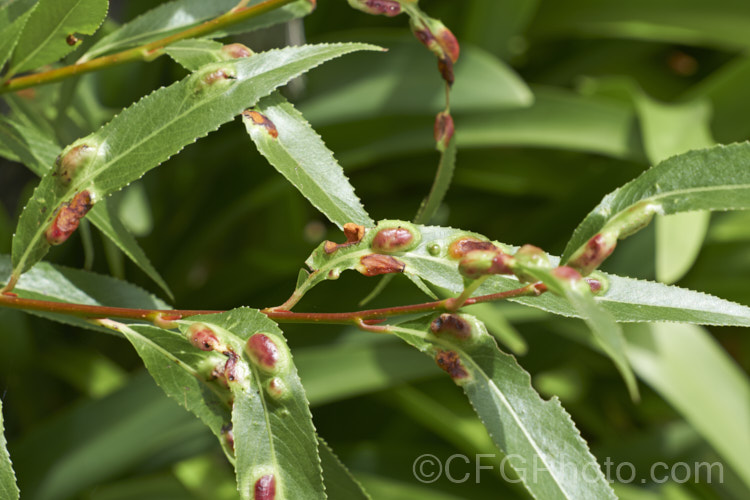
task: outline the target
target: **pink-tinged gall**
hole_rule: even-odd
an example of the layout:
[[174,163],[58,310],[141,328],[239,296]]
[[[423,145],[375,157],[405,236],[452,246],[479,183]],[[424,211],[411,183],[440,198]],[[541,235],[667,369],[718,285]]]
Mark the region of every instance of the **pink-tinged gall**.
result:
[[402,251],[410,247],[415,237],[409,229],[402,227],[394,227],[392,228],[386,228],[379,230],[373,239],[372,244],[372,249],[377,252],[384,253],[390,253]]
[[278,371],[283,360],[284,354],[274,340],[269,336],[263,333],[256,333],[249,338],[246,345],[246,351],[255,365],[264,371],[270,373],[274,373]]
[[276,482],[274,474],[267,474],[257,480],[254,486],[254,500],[275,500],[276,496]]
[[192,345],[204,351],[222,350],[223,347],[215,333],[210,327],[200,323],[195,323],[190,326],[187,333]]

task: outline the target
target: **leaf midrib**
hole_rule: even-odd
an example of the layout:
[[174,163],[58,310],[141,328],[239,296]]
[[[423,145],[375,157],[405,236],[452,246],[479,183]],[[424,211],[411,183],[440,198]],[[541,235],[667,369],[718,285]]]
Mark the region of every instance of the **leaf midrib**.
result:
[[[199,104],[189,107],[176,118],[161,126],[141,140],[108,161],[75,184],[76,188],[70,187],[64,197],[57,204],[54,208],[56,210],[65,199],[69,198],[71,194],[75,193],[90,180],[93,183],[98,175],[107,168],[169,126],[180,120],[187,114],[195,110],[212,103],[217,99],[223,96],[238,84],[245,83],[251,79],[267,73],[278,68],[269,69],[262,73],[253,75],[242,81],[236,81],[224,92],[218,94],[205,100],[201,100]],[[30,240],[16,268],[23,268],[30,253],[46,229],[45,225],[40,225]],[[309,59],[309,56],[293,61],[295,63]],[[176,85],[184,85],[187,80],[183,80]],[[106,146],[106,140],[98,147],[100,148]],[[137,105],[143,102],[141,99]]]
[[[481,369],[472,356],[471,356],[462,349],[437,337],[429,337],[421,331],[395,326],[393,330],[399,330],[405,333],[417,336],[432,344],[437,344],[455,351],[459,352],[462,359],[468,359],[471,366],[473,366],[476,372],[480,373],[493,392],[498,394],[502,402],[507,409],[529,443],[540,458],[545,456],[537,446],[534,439],[529,435],[525,425],[518,419],[516,410],[499,389],[491,378]],[[565,498],[572,499],[552,472],[551,468],[547,466],[547,470],[560,490],[565,496]],[[543,458],[544,465],[548,465],[547,460]],[[524,478],[524,482],[527,484]]]

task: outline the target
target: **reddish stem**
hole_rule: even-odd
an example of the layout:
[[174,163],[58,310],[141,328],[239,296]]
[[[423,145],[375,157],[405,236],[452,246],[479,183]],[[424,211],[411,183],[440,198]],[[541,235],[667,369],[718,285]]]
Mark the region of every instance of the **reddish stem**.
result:
[[[159,310],[137,309],[79,304],[22,298],[9,294],[0,294],[0,306],[18,309],[57,313],[86,318],[120,318],[153,322],[174,321],[198,315],[221,313],[225,311],[211,310]],[[393,316],[449,309],[454,299],[448,299],[411,305],[338,313],[317,313],[295,312],[273,309],[265,309],[261,311],[276,322],[289,322],[335,324],[356,324],[363,326],[372,327],[374,322]],[[468,305],[525,296],[536,296],[546,291],[546,286],[540,283],[535,283],[516,289],[467,299],[463,305]]]

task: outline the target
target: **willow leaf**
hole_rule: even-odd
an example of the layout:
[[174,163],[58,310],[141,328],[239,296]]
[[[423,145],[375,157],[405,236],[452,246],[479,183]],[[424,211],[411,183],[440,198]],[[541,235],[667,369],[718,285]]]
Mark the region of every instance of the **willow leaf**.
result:
[[427,224],[432,219],[445,198],[452,180],[456,162],[456,141],[455,136],[452,136],[448,143],[446,148],[441,153],[439,165],[430,192],[423,202],[420,206],[414,220],[416,223]]
[[[100,39],[85,55],[83,60],[88,60],[111,52],[141,45],[163,38],[228,12],[238,4],[237,0],[215,0],[208,2],[204,0],[177,0],[160,5],[127,23],[115,31]],[[224,36],[229,33],[247,32],[287,21],[307,14],[313,9],[313,3],[308,0],[300,0],[236,25],[227,30],[211,33],[213,37]],[[258,4],[265,0],[251,0],[247,6]]]
[[658,324],[629,326],[626,332],[627,344],[627,354],[637,374],[677,410],[716,450],[729,465],[734,468],[746,486],[750,489],[750,428],[747,424],[750,420],[750,379],[707,330],[695,325]]
[[[567,245],[562,258],[565,263],[594,236],[605,228],[608,223],[623,223],[629,227],[645,225],[655,213],[666,215],[697,210],[733,210],[750,208],[750,143],[739,143],[727,146],[721,145],[701,150],[688,152],[668,159],[649,169],[637,178],[604,197],[602,201],[579,225]],[[631,231],[626,231],[621,237],[627,236]]]
[[4,428],[2,412],[2,400],[0,400],[0,498],[11,500],[17,500],[19,497],[19,491],[16,483],[15,474],[13,470],[11,461],[7,450],[4,432]]
[[101,129],[69,146],[63,153],[63,164],[70,153],[73,158],[68,172],[71,178],[68,184],[55,172],[45,175],[22,214],[13,244],[14,279],[27,270],[45,255],[50,246],[44,235],[59,208],[87,191],[94,202],[125,186],[182,149],[186,145],[214,130],[287,81],[328,60],[356,50],[376,50],[373,46],[362,44],[322,44],[274,50],[251,57],[209,65],[173,85],[158,90],[128,108]]
[[106,16],[108,8],[108,0],[39,0],[38,6],[31,15],[17,43],[7,75],[12,75],[22,71],[30,70],[57,61],[76,48],[79,42],[68,37],[83,34],[90,35],[96,32]]
[[[306,397],[281,331],[276,324],[256,309],[242,308],[225,313],[192,318],[188,321],[181,321],[181,329],[189,335],[207,327],[222,343],[226,362],[224,373],[233,398],[232,415],[232,428],[238,486],[241,498],[250,500],[258,497],[256,491],[273,484],[278,498],[325,498],[317,439]],[[261,361],[249,355],[248,350],[260,356],[271,355]],[[277,356],[271,354],[265,341],[272,342]],[[265,346],[254,352],[247,345]],[[259,345],[247,341],[264,337]]]
[[[7,151],[4,155],[22,163],[38,176],[43,176],[51,170],[56,158],[60,152],[59,146],[33,128],[22,124],[12,122],[10,119],[0,116],[0,145],[4,146]],[[101,204],[96,205],[88,216],[89,220],[144,272],[172,298],[172,293],[165,281],[154,267],[132,234],[122,223],[117,215],[113,213],[109,203],[104,199]]]
[[[430,320],[390,327],[394,333],[424,353],[436,359],[462,388],[496,444],[506,455],[509,463],[519,474],[527,489],[535,498],[552,499],[595,499],[616,498],[600,468],[570,417],[556,398],[545,402],[532,387],[529,374],[519,366],[513,357],[500,351],[482,323],[467,315],[460,315],[460,320],[471,325],[471,338],[463,340],[448,340],[449,335],[437,336],[431,333]],[[538,464],[533,468],[539,474],[529,475],[530,464]]]
[[[169,309],[168,305],[139,287],[112,277],[42,262],[24,275],[17,284],[13,292],[24,298],[93,305],[148,309]],[[56,321],[84,328],[97,328],[91,323],[75,316],[38,311],[34,314]],[[0,255],[0,276],[9,275],[11,268],[11,258],[6,255]]]
[[1,69],[11,55],[28,20],[37,5],[34,1],[26,0],[21,0],[10,3],[8,3],[0,7],[0,67]]
[[218,439],[227,457],[232,461],[234,456],[226,431],[231,428],[230,391],[217,381],[208,380],[211,370],[206,368],[215,365],[221,367],[227,360],[222,354],[205,352],[195,347],[185,336],[180,333],[146,325],[118,325],[117,330],[130,341],[159,387],[171,398],[200,419]]
[[371,498],[364,490],[362,486],[335,454],[329,446],[322,438],[318,437],[320,455],[323,472],[327,498],[331,500],[367,500]]
[[550,268],[519,266],[524,273],[545,284],[549,290],[566,300],[589,327],[597,343],[612,360],[623,377],[633,401],[639,399],[638,385],[625,353],[625,341],[621,327],[615,322],[613,317],[595,301],[590,289],[589,284],[578,276],[577,280],[560,277]]
[[[595,296],[594,301],[620,322],[673,321],[709,325],[740,326],[750,326],[750,307],[744,306],[700,292],[654,282],[644,281],[602,273],[606,291]],[[458,261],[449,255],[450,244],[460,238],[469,237],[487,241],[486,236],[450,228],[434,226],[414,226],[420,231],[420,241],[415,247],[406,252],[393,253],[393,257],[404,264],[403,273],[416,275],[423,280],[454,294],[462,293],[464,287],[463,277],[458,273]],[[321,244],[307,259],[306,263],[313,272],[298,290],[303,293],[326,279],[335,279],[342,272],[349,269],[357,269],[363,257],[374,253],[371,247],[372,240],[379,227],[367,229],[360,243],[342,247],[331,253],[325,253],[325,244]],[[538,297],[522,297],[511,300],[556,314],[572,317],[581,317],[580,313],[562,298],[551,294],[544,294]],[[522,284],[515,278],[497,275],[488,278],[476,291],[475,295],[490,294],[519,288]],[[380,221],[381,225],[410,225],[404,221]],[[515,251],[514,247],[492,242],[497,246],[511,253]],[[558,265],[559,259],[550,256],[551,265]]]
[[253,110],[243,114],[243,121],[250,136],[261,154],[305,196],[314,206],[340,227],[349,222],[364,225],[372,225],[373,221],[366,212],[339,164],[321,138],[298,111],[281,94],[275,93],[259,101]]
[[[278,93],[274,93],[260,101],[253,110],[243,113],[243,121],[250,136],[261,154],[305,196],[314,206],[340,227],[349,222],[370,225],[374,223],[366,212],[339,164],[321,138],[291,103]],[[166,52],[179,63],[190,70],[195,70],[204,64],[227,59],[227,55],[221,51],[223,44],[207,40],[189,40],[169,47]]]

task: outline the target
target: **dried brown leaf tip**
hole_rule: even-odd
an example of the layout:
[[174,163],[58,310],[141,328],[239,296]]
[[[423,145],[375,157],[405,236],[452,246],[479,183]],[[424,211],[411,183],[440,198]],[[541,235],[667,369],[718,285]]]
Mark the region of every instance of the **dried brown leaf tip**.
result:
[[404,271],[406,264],[389,255],[373,254],[363,256],[360,260],[360,265],[356,268],[360,273],[366,276],[374,276],[393,273],[400,273]]
[[457,352],[450,350],[446,350],[438,349],[436,353],[435,361],[441,369],[448,373],[455,382],[460,383],[471,378],[469,374],[463,365]]
[[331,241],[326,241],[324,244],[324,252],[327,254],[331,254],[342,248],[344,248],[359,243],[365,235],[365,227],[351,222],[345,224],[343,228],[344,234],[347,242],[339,244]]
[[276,482],[274,474],[268,474],[261,477],[255,482],[254,489],[254,500],[274,500],[276,497]]
[[443,313],[430,324],[430,330],[437,336],[449,336],[459,340],[468,340],[472,334],[472,328],[470,323],[456,314]]
[[94,205],[89,191],[85,190],[74,196],[72,200],[68,203],[63,203],[49,227],[47,229],[45,234],[47,242],[51,245],[59,245],[66,241],[75,230],[79,227],[80,221]]
[[243,117],[245,118],[254,125],[259,126],[264,128],[271,137],[275,139],[278,138],[279,133],[275,125],[269,118],[262,114],[256,111],[252,110],[245,110],[243,113]]

